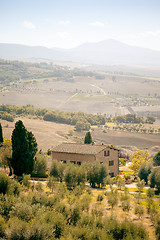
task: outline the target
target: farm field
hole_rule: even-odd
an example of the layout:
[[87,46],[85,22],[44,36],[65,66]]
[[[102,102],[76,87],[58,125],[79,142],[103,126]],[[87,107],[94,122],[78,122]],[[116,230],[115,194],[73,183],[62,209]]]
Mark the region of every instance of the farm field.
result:
[[[28,130],[33,132],[37,140],[39,147],[39,149],[43,149],[45,151],[53,146],[55,146],[63,142],[74,142],[78,141],[83,142],[84,137],[86,132],[78,132],[74,131],[74,127],[70,125],[50,122],[45,121],[37,119],[20,118],[16,118],[15,121],[21,119]],[[142,149],[148,149],[151,154],[155,154],[155,152],[159,151],[160,147],[160,134],[146,134],[127,132],[122,131],[108,130],[105,133],[103,127],[95,127],[91,132],[93,140],[97,143],[112,144],[125,149],[130,153],[137,150],[137,148]],[[10,138],[14,128],[14,124],[1,119],[1,123],[3,128],[3,133],[6,138]]]
[[[28,71],[32,77],[28,77],[28,79],[21,79],[18,81],[7,83],[0,82],[0,104],[6,104],[23,105],[30,104],[42,108],[48,108],[54,110],[71,111],[82,111],[87,113],[100,114],[104,114],[107,116],[123,115],[129,113],[135,113],[139,115],[153,115],[160,118],[160,79],[155,77],[134,75],[131,73],[119,72],[97,72],[93,71],[88,73],[82,70],[82,76],[75,75],[77,70],[75,70],[74,74],[70,68],[66,68],[58,67],[59,74],[64,75],[61,77],[44,77],[43,74],[54,74],[54,71],[50,69],[49,70],[41,67],[37,69],[29,66]],[[37,79],[34,74],[38,74]],[[66,74],[63,73],[63,72],[65,68]]]

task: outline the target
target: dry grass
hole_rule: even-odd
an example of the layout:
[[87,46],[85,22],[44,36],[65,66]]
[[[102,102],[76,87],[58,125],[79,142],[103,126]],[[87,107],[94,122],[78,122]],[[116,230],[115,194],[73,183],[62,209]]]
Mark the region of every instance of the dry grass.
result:
[[[66,139],[63,135],[67,134],[69,130],[73,130],[73,126],[68,125],[64,124],[55,123],[51,122],[47,122],[42,120],[36,119],[21,118],[17,118],[15,121],[15,122],[20,119],[21,120],[22,120],[26,128],[30,131],[32,131],[36,138],[39,148],[39,149],[43,149],[45,151],[53,146],[55,146],[63,142],[68,142],[72,141],[70,139]],[[1,120],[3,131],[3,133],[4,137],[9,138],[11,138],[11,135],[14,128],[14,124],[16,123],[10,123],[6,121],[2,120]],[[8,128],[7,126],[8,123]]]

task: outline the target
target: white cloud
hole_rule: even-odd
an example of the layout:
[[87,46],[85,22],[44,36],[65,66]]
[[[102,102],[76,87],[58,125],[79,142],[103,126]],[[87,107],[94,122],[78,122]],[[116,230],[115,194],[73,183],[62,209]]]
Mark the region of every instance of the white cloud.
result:
[[58,32],[58,36],[63,39],[66,39],[68,37],[69,33],[67,32]]
[[160,37],[160,30],[155,30],[157,31],[149,31],[137,34],[138,35],[130,35],[131,38],[135,38],[136,40],[136,38],[141,39],[145,39],[150,37],[154,37],[155,38]]
[[68,21],[59,21],[59,24],[62,25],[67,25],[71,22],[67,20]]
[[37,28],[34,24],[28,21],[24,21],[23,24],[24,27],[29,29],[33,29]]
[[104,23],[103,22],[95,21],[90,23],[89,24],[89,25],[97,27],[103,27],[104,25]]

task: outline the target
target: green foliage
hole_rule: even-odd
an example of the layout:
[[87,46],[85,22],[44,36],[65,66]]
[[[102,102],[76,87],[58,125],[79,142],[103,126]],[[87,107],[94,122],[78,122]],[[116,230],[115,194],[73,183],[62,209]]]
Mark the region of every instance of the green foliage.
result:
[[156,121],[155,117],[151,116],[147,116],[146,121],[146,123],[151,124],[152,124]]
[[0,238],[3,238],[5,235],[5,220],[0,214]]
[[87,131],[90,129],[90,123],[89,123],[85,121],[84,122],[82,121],[77,121],[75,127],[76,131],[80,131],[79,132],[84,130]]
[[154,195],[154,189],[149,188],[147,191],[147,196],[148,198],[152,198]]
[[0,146],[3,142],[3,135],[1,122],[0,124]]
[[114,123],[115,122],[124,123],[144,123],[144,121],[143,117],[136,117],[136,115],[134,114],[126,114],[128,115],[121,116],[117,116],[113,118]]
[[3,193],[1,194],[6,194],[9,190],[10,178],[4,173],[0,172],[0,194]]
[[91,144],[92,142],[92,137],[90,132],[87,132],[85,136],[84,143],[85,144]]
[[143,162],[140,167],[138,173],[138,177],[142,180],[144,180],[147,185],[148,180],[148,176],[150,175],[153,165],[152,161],[151,163],[150,161],[149,163]]
[[23,173],[28,174],[32,172],[33,171],[34,161],[34,157],[37,151],[37,144],[34,136],[31,131],[29,133],[23,124],[23,122],[19,120],[15,125],[15,128],[12,133],[12,155],[11,164],[14,171],[14,174],[21,176]]
[[159,193],[160,191],[160,171],[159,167],[155,167],[157,168],[153,168],[151,172],[151,173],[148,178],[149,178],[150,183],[150,187],[152,188],[156,187],[158,190]]
[[29,188],[30,186],[30,174],[26,175],[27,174],[23,174],[23,177],[22,182],[25,187]]
[[55,185],[56,180],[55,177],[52,176],[48,178],[47,186],[52,190],[53,193],[53,189]]
[[10,122],[14,122],[14,116],[11,114],[0,111],[0,119],[2,119]]
[[19,218],[11,218],[9,222],[8,227],[6,230],[6,236],[8,240],[13,240],[17,239],[22,240],[22,239],[27,240],[28,238],[28,227],[26,222],[18,219]]
[[32,219],[33,215],[32,206],[26,202],[18,202],[16,203],[15,204],[13,209],[12,207],[12,210],[10,212],[10,216],[12,217],[16,217],[21,220],[28,222]]
[[157,153],[153,158],[153,164],[156,166],[160,166],[160,151],[158,152]]
[[139,220],[141,218],[144,213],[144,209],[142,205],[137,204],[135,207],[135,214],[139,216]]
[[130,204],[130,197],[128,193],[129,193],[128,189],[126,188],[125,187],[124,192],[125,193],[121,194],[121,199],[122,207],[123,211],[129,211],[131,207]]
[[38,181],[35,186],[35,189],[39,192],[43,192],[43,187],[42,183]]
[[102,194],[98,194],[97,198],[97,202],[102,202],[104,197],[103,196]]
[[117,175],[115,179],[115,182],[118,188],[120,189],[125,186],[125,182],[123,178],[119,175]]
[[109,193],[107,195],[108,204],[110,205],[112,209],[118,204],[118,191],[116,190],[114,191],[112,191]]
[[142,191],[145,185],[145,181],[144,180],[140,180],[140,178],[137,178],[137,184],[136,184],[139,192],[143,192]]
[[50,156],[51,156],[52,152],[51,149],[48,149],[47,151],[47,155]]
[[39,153],[38,153],[35,158],[33,172],[38,174],[39,175],[44,175],[46,173],[47,165],[47,160],[45,156]]
[[84,184],[86,179],[86,177],[85,173],[81,167],[76,166],[72,164],[70,164],[67,166],[66,167],[64,175],[64,180],[66,184],[69,189],[74,189],[77,185]]
[[97,185],[98,187],[102,186],[100,187],[104,186],[105,182],[105,180],[108,174],[108,170],[106,165],[105,164],[101,164],[98,162],[93,163],[88,165],[87,174],[87,178],[91,186],[91,187],[95,187]]
[[9,167],[10,171],[10,175],[9,173],[10,177],[12,174],[11,161],[12,151],[12,147],[11,140],[9,139],[5,139],[5,137],[2,146],[1,144],[0,151],[0,164],[1,162],[2,166],[7,167]]
[[65,165],[61,163],[60,164],[57,160],[53,160],[52,163],[50,173],[50,175],[57,179],[58,181],[62,182],[62,181],[64,177],[64,173]]

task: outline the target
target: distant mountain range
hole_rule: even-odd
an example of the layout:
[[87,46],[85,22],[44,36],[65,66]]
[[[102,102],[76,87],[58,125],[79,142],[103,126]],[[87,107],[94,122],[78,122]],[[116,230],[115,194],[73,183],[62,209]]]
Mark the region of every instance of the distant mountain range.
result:
[[67,61],[87,63],[105,65],[111,65],[142,66],[160,66],[160,51],[156,51],[144,48],[137,47],[128,45],[118,41],[109,39],[111,40],[107,40],[95,43],[85,43],[77,47],[70,49],[60,49],[54,48],[50,49],[45,47],[35,46],[34,47],[16,44],[10,44],[0,43],[0,58],[5,59],[15,59],[19,60],[32,59],[40,59],[56,61]]

